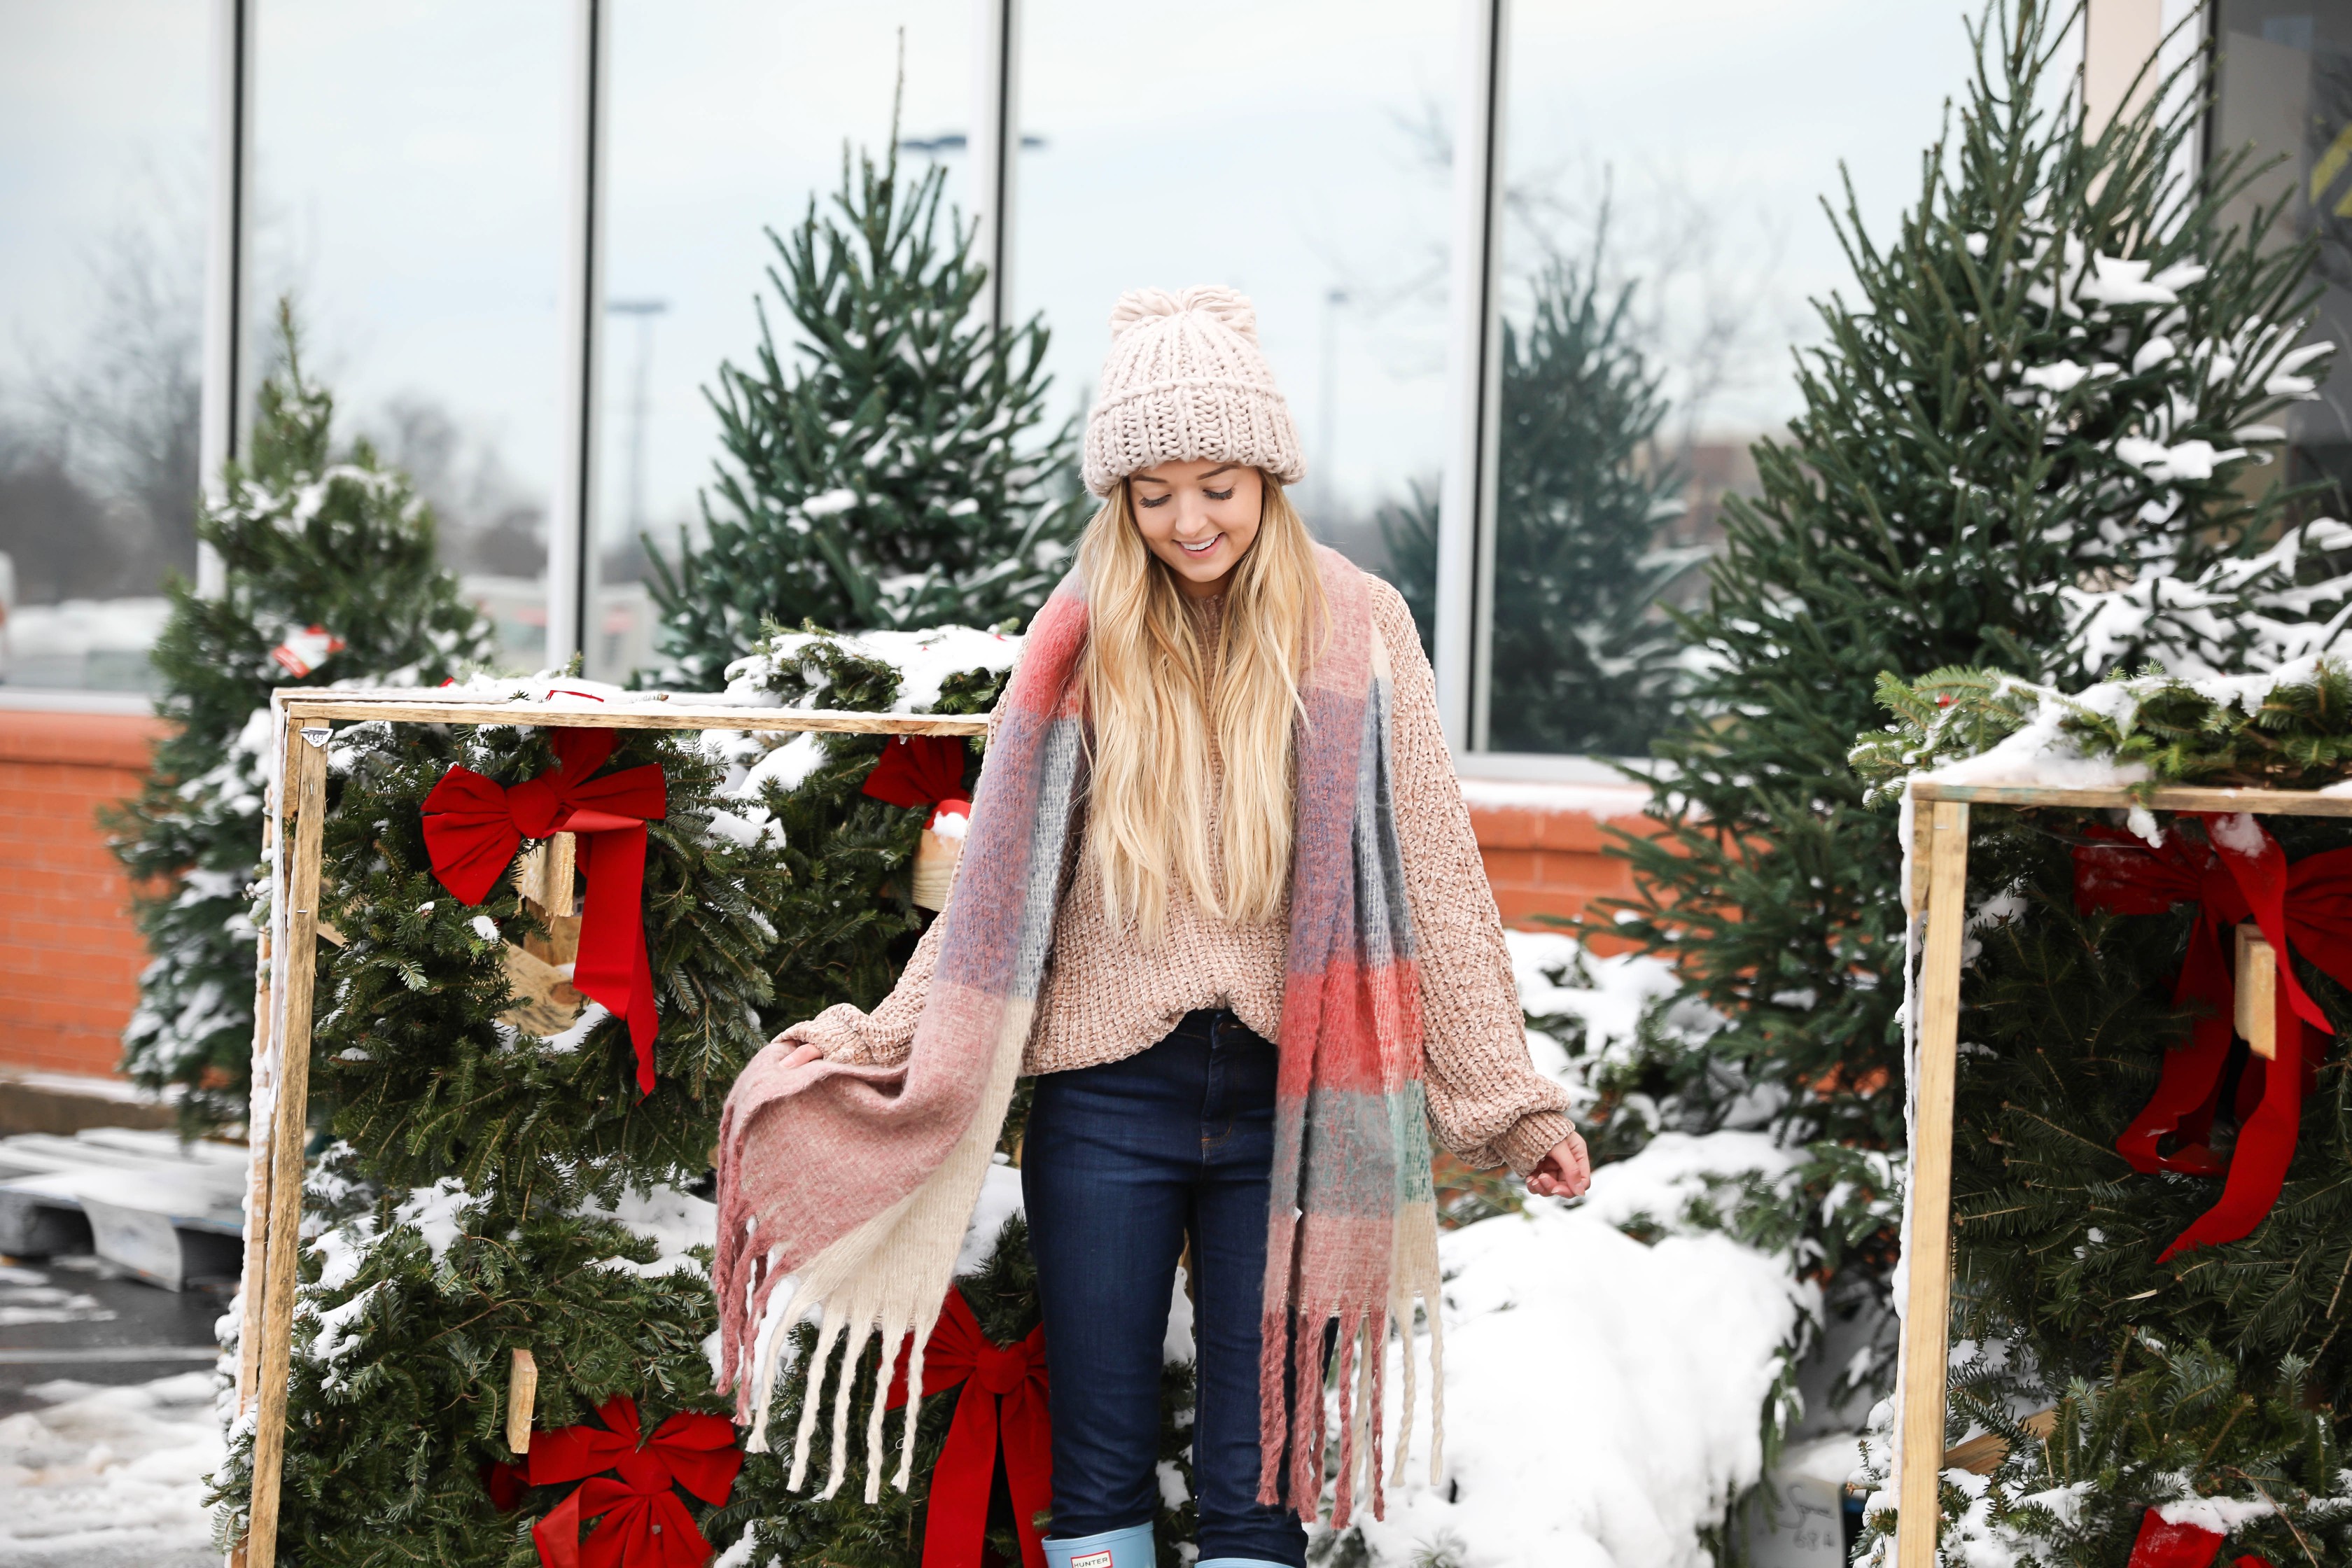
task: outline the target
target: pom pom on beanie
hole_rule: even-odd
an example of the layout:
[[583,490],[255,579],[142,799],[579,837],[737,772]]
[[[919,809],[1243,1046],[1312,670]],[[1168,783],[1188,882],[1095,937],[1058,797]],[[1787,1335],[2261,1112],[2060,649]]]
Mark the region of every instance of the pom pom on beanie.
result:
[[1254,306],[1247,297],[1228,288],[1202,286],[1174,292],[1151,288],[1123,293],[1109,317],[1112,339],[1085,434],[1084,475],[1088,489],[1101,497],[1132,473],[1164,462],[1195,460],[1245,463],[1288,485],[1303,479],[1305,468],[1295,422],[1258,343]]

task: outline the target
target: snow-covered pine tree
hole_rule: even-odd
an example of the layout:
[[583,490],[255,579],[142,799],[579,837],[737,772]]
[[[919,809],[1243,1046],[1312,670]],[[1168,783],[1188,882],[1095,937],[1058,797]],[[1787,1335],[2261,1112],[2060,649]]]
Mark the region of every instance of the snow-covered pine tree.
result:
[[[1654,602],[1693,558],[1656,548],[1660,528],[1677,512],[1681,474],[1658,453],[1655,437],[1667,408],[1654,371],[1629,332],[1632,287],[1604,294],[1598,251],[1589,266],[1553,268],[1536,279],[1533,305],[1524,321],[1504,321],[1490,742],[1496,750],[1639,755],[1667,719],[1677,678],[1678,640]],[[1434,626],[1435,498],[1416,489],[1411,500],[1381,514],[1391,570],[1427,638]]]
[[269,729],[267,709],[271,688],[362,679],[394,684],[436,684],[492,657],[491,633],[436,561],[435,520],[398,471],[383,467],[363,439],[337,458],[331,451],[331,395],[302,372],[291,303],[280,302],[281,363],[261,388],[250,463],[227,468],[219,501],[205,504],[196,530],[226,564],[225,591],[208,597],[176,577],[165,584],[172,611],[152,657],[164,686],[157,710],[176,726],[161,743],[140,797],[109,817],[116,851],[136,884],[161,889],[139,898],[138,920],[153,958],[142,978],[140,1004],[125,1033],[125,1072],[146,1088],[183,1087],[183,1122],[192,1128],[243,1121],[252,1042],[256,943],[247,888],[258,872]]
[[1727,543],[1685,634],[1700,669],[1684,716],[1655,750],[1672,767],[1648,809],[1660,836],[1622,841],[1639,890],[1612,930],[1675,960],[1684,992],[1727,1020],[1690,1067],[1682,1103],[1697,1121],[1721,1114],[1725,1086],[1775,1085],[1787,1132],[1881,1149],[1902,1145],[1900,848],[1894,817],[1868,808],[1845,756],[1855,733],[1875,727],[1877,676],[1992,664],[2031,678],[2083,679],[2150,661],[2182,671],[2252,668],[2307,647],[2352,588],[2304,538],[2268,418],[2309,388],[2310,248],[2276,240],[2273,206],[2243,230],[2221,216],[2253,174],[2234,156],[2191,173],[2186,160],[2204,93],[2200,64],[2112,124],[2088,127],[2078,91],[2052,63],[2071,9],[2044,0],[1994,0],[1971,29],[1978,60],[1951,128],[1925,156],[1917,200],[1885,241],[1866,233],[1851,200],[1835,224],[1855,271],[1855,294],[1818,302],[1826,341],[1799,363],[1804,406],[1785,438],[1757,445],[1762,494],[1727,501]]
[[986,270],[971,251],[973,230],[943,206],[944,169],[911,178],[899,169],[895,145],[882,163],[845,153],[842,185],[826,210],[815,202],[789,234],[769,233],[777,258],[767,273],[796,330],[782,345],[761,302],[760,344],[750,367],[722,364],[712,398],[725,454],[703,499],[701,537],[682,533],[674,561],[655,553],[652,589],[663,616],[664,683],[709,690],[772,625],[838,630],[1024,625],[1058,581],[1086,513],[1075,477],[1075,425],[1045,429],[1046,330],[1040,317],[1014,328],[992,328],[976,310]]

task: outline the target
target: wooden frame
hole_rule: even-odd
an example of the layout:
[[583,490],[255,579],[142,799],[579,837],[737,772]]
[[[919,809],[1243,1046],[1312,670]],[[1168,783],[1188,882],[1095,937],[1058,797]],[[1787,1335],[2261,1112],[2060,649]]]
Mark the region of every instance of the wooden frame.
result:
[[336,724],[373,721],[644,730],[715,730],[976,736],[986,732],[987,718],[740,707],[712,699],[624,700],[602,708],[543,701],[485,701],[469,693],[328,691],[297,689],[277,692],[272,700],[284,731],[283,769],[266,827],[265,853],[276,871],[272,929],[259,942],[241,1338],[237,1378],[237,1417],[255,1419],[253,1477],[247,1535],[230,1557],[236,1568],[275,1568],[308,1118],[308,1086],[329,743]]
[[1939,1525],[1949,1343],[1952,1144],[1970,806],[2143,807],[2165,813],[2237,812],[2262,815],[2352,817],[2352,795],[2213,788],[2160,788],[2143,800],[2126,789],[1953,784],[1920,777],[1909,784],[1914,832],[1906,911],[1915,920],[1924,912],[1911,1170],[1907,1289],[1902,1337],[1896,1568],[1935,1568]]

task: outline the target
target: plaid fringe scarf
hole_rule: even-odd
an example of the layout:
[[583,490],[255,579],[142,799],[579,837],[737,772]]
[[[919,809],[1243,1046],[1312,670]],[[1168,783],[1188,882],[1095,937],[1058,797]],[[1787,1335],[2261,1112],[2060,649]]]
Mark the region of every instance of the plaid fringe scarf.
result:
[[[910,1345],[909,1386],[921,1387],[921,1363],[1025,1052],[1083,784],[1082,699],[1075,678],[1088,621],[1082,583],[1073,573],[1034,622],[981,780],[931,988],[905,1064],[888,1068],[816,1061],[785,1070],[786,1047],[771,1047],[747,1067],[727,1099],[719,1138],[717,1290],[722,1389],[733,1388],[751,1452],[767,1451],[769,1403],[794,1323],[819,1323],[792,1457],[791,1487],[803,1485],[828,1368],[838,1347],[827,1498],[843,1484],[853,1368],[877,1338],[885,1370]],[[1364,1493],[1380,1518],[1386,1344],[1392,1331],[1404,1341],[1403,1421],[1391,1480],[1402,1483],[1415,1398],[1414,1310],[1424,1303],[1429,1329],[1433,1481],[1441,1468],[1443,1433],[1435,1216],[1424,1109],[1418,978],[1391,794],[1390,671],[1360,571],[1332,551],[1318,549],[1329,633],[1303,685],[1286,988],[1282,1010],[1261,1363],[1261,1501],[1287,1501],[1307,1520],[1318,1514],[1324,1474],[1327,1384],[1337,1395],[1340,1450],[1332,1523],[1343,1528]],[[875,1397],[865,1434],[867,1501],[879,1499],[886,1408]],[[918,1401],[908,1402],[894,1485],[908,1487]]]

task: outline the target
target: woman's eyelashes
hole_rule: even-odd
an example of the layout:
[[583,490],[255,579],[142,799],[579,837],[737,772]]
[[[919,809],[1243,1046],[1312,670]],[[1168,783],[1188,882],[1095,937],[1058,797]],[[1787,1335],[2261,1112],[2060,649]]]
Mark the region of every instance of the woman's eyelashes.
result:
[[[1173,498],[1171,493],[1153,497],[1135,496],[1135,503],[1141,509],[1155,509],[1165,505]],[[1235,492],[1233,486],[1221,490],[1203,489],[1202,493],[1209,500],[1222,502],[1231,500]]]

